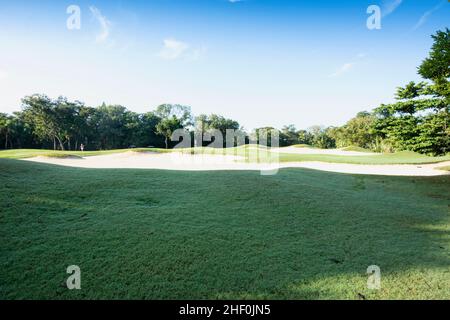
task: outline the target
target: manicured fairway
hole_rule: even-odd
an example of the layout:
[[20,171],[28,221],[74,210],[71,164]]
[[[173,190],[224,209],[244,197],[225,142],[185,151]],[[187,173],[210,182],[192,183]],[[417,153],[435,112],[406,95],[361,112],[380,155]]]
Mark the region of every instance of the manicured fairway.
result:
[[[240,298],[309,299],[450,298],[450,176],[419,178],[346,175],[301,169],[284,169],[276,176],[262,176],[257,172],[184,172],[145,170],[105,170],[68,168],[0,158],[0,299],[67,299],[120,298],[171,299]],[[70,265],[79,265],[82,273],[82,290],[69,291],[65,286],[66,269]],[[382,273],[382,290],[368,291],[366,270],[369,265],[379,265]]]
[[[335,163],[368,164],[422,164],[442,162],[450,160],[450,154],[443,156],[438,156],[434,157],[408,151],[378,155],[377,154],[371,155],[346,156],[325,154],[311,154],[273,153],[267,151],[267,148],[256,147],[251,145],[238,146],[240,147],[222,149],[206,148],[167,149],[147,148],[125,149],[99,151],[87,151],[83,152],[77,151],[61,151],[30,149],[22,149],[4,150],[0,151],[0,158],[19,159],[30,158],[40,156],[54,157],[83,156],[83,157],[114,154],[127,152],[131,151],[136,152],[178,152],[202,154],[215,154],[219,155],[223,154],[240,156],[245,161],[274,162],[274,161],[289,162],[317,161]],[[354,150],[349,147],[349,151]]]
[[136,152],[146,151],[159,152],[170,152],[170,148],[169,150],[153,148],[138,148],[134,149],[121,149],[113,150],[91,151],[87,151],[83,152],[79,151],[59,151],[39,149],[20,149],[0,150],[0,158],[15,159],[22,159],[35,157],[40,156],[56,157],[77,156],[83,157],[87,156],[106,155],[126,152],[132,150]]

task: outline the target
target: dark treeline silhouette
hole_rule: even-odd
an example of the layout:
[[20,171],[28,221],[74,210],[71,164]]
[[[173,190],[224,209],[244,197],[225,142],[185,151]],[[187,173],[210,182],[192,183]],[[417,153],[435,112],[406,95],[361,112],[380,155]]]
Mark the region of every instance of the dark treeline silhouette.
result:
[[164,140],[162,136],[157,135],[155,127],[162,120],[153,112],[140,114],[127,110],[124,106],[114,105],[103,105],[97,108],[89,107],[78,101],[72,102],[63,97],[53,100],[44,95],[33,95],[23,98],[23,110],[12,115],[0,114],[0,126],[5,148],[38,148],[68,150],[79,150],[80,145],[84,144],[87,150],[100,150],[122,148],[127,148],[131,146],[151,146],[160,147],[164,146]]
[[[96,108],[87,106],[78,101],[70,101],[63,97],[53,100],[44,95],[33,95],[22,98],[22,111],[8,115],[0,112],[0,148],[39,148],[69,150],[79,150],[81,143],[88,150],[100,150],[136,147],[149,147],[170,148],[177,144],[170,139],[174,131],[181,128],[190,129],[192,137],[194,130],[203,132],[220,131],[224,137],[227,129],[244,131],[237,121],[218,115],[200,115],[194,118],[189,107],[180,105],[164,104],[159,106],[153,111],[141,114],[130,111],[119,105],[103,105]],[[343,126],[326,128],[317,126],[304,130],[297,130],[293,124],[278,130],[280,146],[306,144],[321,148],[328,148],[352,146],[383,152],[410,150],[426,154],[441,155],[450,151],[450,29],[432,35],[434,42],[429,55],[418,68],[418,72],[425,81],[417,83],[411,82],[405,86],[397,88],[395,103],[377,107],[371,112],[361,112]],[[246,143],[259,137],[264,130],[269,137],[274,128],[266,127],[257,129],[247,135]],[[203,147],[211,142],[202,142]]]
[[[279,130],[272,128],[259,128],[247,134],[237,121],[215,114],[207,115],[203,114],[194,118],[189,107],[180,105],[164,104],[159,106],[153,111],[142,113],[133,112],[120,105],[102,105],[96,108],[87,106],[77,100],[73,102],[64,97],[60,97],[54,100],[44,95],[35,94],[22,99],[22,111],[14,112],[11,116],[0,112],[0,148],[38,148],[60,150],[79,150],[82,143],[86,150],[103,150],[142,147],[171,148],[179,142],[174,142],[170,139],[174,130],[183,128],[191,131],[192,140],[192,147],[195,143],[194,132],[212,133],[215,129],[223,135],[223,146],[226,146],[226,132],[228,128],[237,131],[246,136],[245,143],[256,140],[266,131],[270,142],[270,130],[277,130],[280,138],[280,146],[287,146],[295,144],[307,144],[323,148],[330,148],[335,146],[335,142],[327,133],[329,129],[318,127],[313,127],[308,130],[298,130],[292,125],[286,126]],[[215,137],[210,141],[203,141],[201,145],[206,146],[214,142]]]

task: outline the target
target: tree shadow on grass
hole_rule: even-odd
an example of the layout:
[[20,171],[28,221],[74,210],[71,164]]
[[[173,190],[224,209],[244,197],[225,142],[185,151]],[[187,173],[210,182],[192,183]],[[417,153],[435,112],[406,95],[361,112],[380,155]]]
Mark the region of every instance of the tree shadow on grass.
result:
[[[275,176],[261,176],[256,172],[182,172],[147,170],[100,170],[67,168],[9,160],[0,160],[2,182],[0,196],[3,206],[0,216],[0,237],[3,244],[0,265],[2,269],[0,298],[83,299],[112,298],[161,299],[335,299],[450,298],[450,217],[449,213],[450,177],[416,178],[348,175],[302,169],[285,169]],[[67,265],[78,264],[83,272],[83,287],[79,292],[67,290],[64,286]],[[377,264],[381,269],[381,290],[368,290],[366,268]]]

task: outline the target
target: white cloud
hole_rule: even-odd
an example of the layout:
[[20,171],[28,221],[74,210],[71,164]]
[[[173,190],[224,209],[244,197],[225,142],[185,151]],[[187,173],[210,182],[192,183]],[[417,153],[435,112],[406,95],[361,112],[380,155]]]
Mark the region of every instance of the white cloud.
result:
[[164,44],[162,49],[159,54],[160,57],[166,60],[174,60],[179,58],[183,56],[184,53],[188,50],[189,46],[188,44],[181,41],[179,41],[175,39],[165,39],[163,42]]
[[328,76],[330,78],[337,77],[348,72],[349,71],[354,68],[354,66],[358,64],[362,61],[367,57],[367,54],[364,52],[359,52],[353,60],[353,62],[349,62],[345,63],[333,73]]
[[430,10],[426,11],[420,18],[416,24],[413,28],[413,30],[416,30],[426,23],[429,17],[436,11],[441,8],[441,6],[446,2],[444,1],[443,1],[436,6]]
[[228,0],[228,2],[233,3],[242,2],[245,0]]
[[383,3],[382,12],[382,16],[385,17],[389,15],[395,11],[402,3],[402,0],[385,0]]
[[110,32],[111,22],[103,15],[102,14],[100,10],[94,6],[90,6],[89,8],[93,17],[97,20],[100,25],[100,32],[96,37],[96,41],[100,43],[106,41],[110,34]]
[[184,58],[182,59],[188,60],[195,61],[200,59],[206,54],[207,48],[203,45],[197,48],[192,48],[188,43],[177,40],[172,38],[167,39],[163,40],[163,47],[158,54],[159,57],[165,60],[174,60]]
[[336,77],[341,75],[347,72],[354,67],[354,63],[349,62],[344,64],[335,72],[329,75],[329,77]]

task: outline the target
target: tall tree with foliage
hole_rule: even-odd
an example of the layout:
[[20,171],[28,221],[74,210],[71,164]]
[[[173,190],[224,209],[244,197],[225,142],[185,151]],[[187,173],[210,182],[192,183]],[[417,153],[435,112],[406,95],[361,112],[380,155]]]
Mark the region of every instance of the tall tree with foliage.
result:
[[393,144],[399,150],[411,150],[419,152],[438,155],[448,153],[450,144],[449,118],[450,96],[450,29],[439,31],[432,37],[434,42],[429,55],[418,68],[419,74],[428,82],[411,82],[404,87],[397,88],[396,96],[397,102],[393,104],[383,105],[374,110],[379,118],[375,126],[378,133]]
[[338,147],[355,146],[369,149],[373,148],[374,144],[376,140],[376,135],[374,131],[374,126],[376,121],[376,117],[372,114],[368,112],[364,111],[358,113],[355,117],[349,120],[344,126],[336,128],[330,128],[330,135],[335,139],[337,148]]
[[[260,128],[253,129],[255,130],[250,134],[250,140],[251,138],[252,142],[256,142],[264,145],[264,141],[266,143],[268,147],[272,147],[272,136],[277,136],[279,140],[281,140],[280,135],[281,137],[281,134],[279,130],[273,127],[260,127]],[[280,141],[278,141],[277,145],[280,145]]]
[[11,116],[8,115],[4,113],[0,113],[0,134],[4,140],[4,145],[5,149],[7,149],[11,138],[11,133],[12,121]]
[[319,148],[326,149],[335,148],[336,144],[335,145],[335,141],[330,133],[331,128],[330,127],[326,128],[322,126],[316,126],[318,125],[310,127],[308,131],[312,137],[312,145]]
[[294,145],[299,143],[299,138],[297,130],[295,126],[296,125],[290,124],[292,125],[287,125],[283,126],[280,132],[280,146],[287,146]]
[[155,113],[161,120],[156,126],[156,132],[164,137],[165,145],[166,150],[169,146],[169,140],[175,130],[187,127],[193,124],[193,119],[190,107],[180,105],[176,104],[175,105],[169,104],[164,104],[157,107]]
[[[202,114],[195,118],[196,131],[202,134],[202,135],[206,133],[210,133],[214,130],[218,130],[221,132],[223,139],[223,146],[226,146],[226,131],[230,129],[231,130],[239,130],[241,129],[240,125],[237,121],[230,119],[224,117],[216,114],[206,115]],[[210,145],[210,142],[205,141],[201,143],[205,146],[206,145]]]
[[56,149],[57,143],[62,151],[64,149],[64,142],[67,132],[68,123],[63,122],[66,120],[63,115],[63,110],[58,107],[58,101],[53,101],[45,95],[31,95],[33,96],[28,96],[22,99],[23,111],[27,120],[33,128],[34,132],[39,138],[44,140],[47,139],[53,140],[53,148]]

